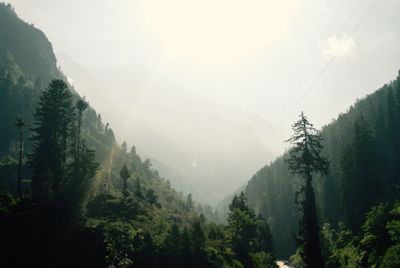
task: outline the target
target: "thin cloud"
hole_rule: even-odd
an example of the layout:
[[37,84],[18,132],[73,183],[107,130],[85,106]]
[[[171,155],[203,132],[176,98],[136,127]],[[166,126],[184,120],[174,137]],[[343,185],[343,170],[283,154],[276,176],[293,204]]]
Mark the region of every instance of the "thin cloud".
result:
[[321,41],[320,43],[321,55],[324,59],[341,58],[345,57],[352,54],[356,48],[356,46],[353,38],[348,36],[341,36],[334,35],[325,40]]

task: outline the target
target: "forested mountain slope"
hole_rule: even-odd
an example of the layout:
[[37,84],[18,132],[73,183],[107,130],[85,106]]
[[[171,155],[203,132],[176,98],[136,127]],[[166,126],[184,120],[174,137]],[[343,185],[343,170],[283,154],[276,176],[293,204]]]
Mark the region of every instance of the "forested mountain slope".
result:
[[[67,80],[65,75],[58,69],[56,59],[51,44],[43,33],[32,25],[27,24],[18,18],[12,7],[1,3],[0,8],[0,118],[2,129],[0,135],[0,154],[4,161],[1,169],[6,170],[7,161],[17,156],[18,129],[14,126],[16,118],[21,117],[27,126],[24,130],[24,146],[25,156],[30,153],[32,144],[30,128],[34,127],[33,116],[40,95],[52,79],[60,79]],[[133,148],[129,150],[116,143],[112,129],[101,121],[101,116],[90,106],[83,117],[82,133],[90,145],[96,152],[96,160],[102,165],[98,177],[98,187],[95,191],[104,191],[109,187],[111,192],[119,190],[121,182],[119,176],[119,171],[124,163],[131,163],[132,170],[136,170],[146,184],[152,177],[167,190],[167,182],[159,178],[156,172],[150,169],[150,162],[142,161]],[[74,88],[70,86],[74,101],[81,99]],[[6,187],[8,180],[1,175],[2,179],[1,184]],[[105,185],[110,181],[112,185]]]
[[[230,207],[230,223],[224,226],[209,222],[201,212],[211,214],[211,210],[194,202],[190,194],[185,198],[171,187],[169,182],[159,176],[158,172],[151,168],[151,162],[140,158],[134,146],[128,150],[126,143],[118,144],[112,129],[101,121],[101,117],[66,81],[66,77],[59,69],[50,43],[41,31],[19,19],[11,6],[0,3],[0,150],[0,226],[1,246],[4,250],[0,262],[1,267],[228,267],[273,267],[275,259],[269,226],[261,216],[257,216],[247,205],[244,196],[235,197]],[[244,223],[244,228],[238,228],[236,222]]]
[[[30,192],[30,171],[26,164],[33,145],[31,130],[35,125],[33,116],[40,96],[51,80],[58,79],[67,80],[65,75],[58,69],[56,59],[51,44],[41,31],[19,19],[11,6],[0,3],[0,120],[1,124],[0,143],[0,188],[2,192],[8,191],[16,195],[16,176],[18,153],[18,130],[15,126],[16,118],[20,117],[24,122],[26,126],[23,130],[24,151],[23,156],[23,194],[29,196]],[[165,223],[163,228],[167,228],[174,220],[186,224],[197,217],[193,209],[187,207],[182,196],[170,187],[168,181],[159,177],[157,172],[151,169],[151,163],[147,161],[142,161],[133,148],[129,150],[116,143],[112,129],[101,121],[101,116],[90,106],[84,114],[82,126],[82,135],[95,152],[96,160],[100,165],[95,177],[94,183],[90,193],[90,200],[88,210],[88,216],[99,219],[113,219],[117,222],[122,217],[129,218],[138,225],[151,229],[161,221]],[[121,169],[125,163],[131,175],[128,181],[128,190],[132,192],[141,190],[141,196],[133,196],[130,204],[119,204],[123,182],[119,174]],[[81,99],[74,88],[70,86],[74,102]],[[7,207],[6,199],[2,198],[1,203]],[[142,214],[138,220],[137,214]]]
[[[321,179],[314,180],[316,191],[321,223],[328,222],[335,226],[342,220],[356,234],[360,232],[366,214],[372,207],[380,202],[393,201],[398,197],[398,191],[400,183],[400,144],[399,140],[400,128],[400,76],[393,81],[387,84],[375,92],[358,101],[345,112],[322,129],[324,155],[328,156],[330,163],[329,174]],[[251,207],[267,216],[272,230],[278,256],[286,258],[295,252],[295,246],[293,236],[296,232],[299,219],[298,207],[295,203],[295,194],[299,187],[301,180],[290,176],[285,154],[270,164],[259,170],[248,183],[245,193]]]

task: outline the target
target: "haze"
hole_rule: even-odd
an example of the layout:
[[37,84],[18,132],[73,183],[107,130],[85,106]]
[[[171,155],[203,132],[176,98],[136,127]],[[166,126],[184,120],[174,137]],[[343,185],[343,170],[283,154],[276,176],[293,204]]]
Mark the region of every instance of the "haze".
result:
[[108,122],[118,135],[118,140],[134,144],[141,155],[151,158],[154,166],[180,190],[193,193],[199,200],[214,204],[245,183],[254,172],[285,151],[284,140],[290,136],[290,125],[302,109],[318,127],[328,123],[357,99],[373,91],[395,76],[399,67],[396,62],[400,56],[400,26],[396,12],[400,7],[400,2],[395,0],[359,0],[355,1],[289,0],[244,1],[210,0],[197,1],[181,0],[104,1],[10,0],[22,19],[31,22],[47,34],[56,52],[60,66],[81,95],[85,95],[95,109],[102,114],[103,121]]

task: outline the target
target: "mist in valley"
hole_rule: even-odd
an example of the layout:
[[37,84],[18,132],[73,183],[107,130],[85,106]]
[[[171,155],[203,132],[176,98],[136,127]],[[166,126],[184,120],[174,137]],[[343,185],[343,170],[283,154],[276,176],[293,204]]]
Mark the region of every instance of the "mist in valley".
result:
[[6,257],[0,259],[0,267],[23,267],[46,263],[50,267],[362,267],[400,267],[400,232],[400,146],[398,140],[400,133],[400,26],[398,19],[400,4],[399,0],[308,0],[202,0],[119,0],[115,1],[79,0],[10,0],[0,4],[0,148],[0,233],[8,245]]

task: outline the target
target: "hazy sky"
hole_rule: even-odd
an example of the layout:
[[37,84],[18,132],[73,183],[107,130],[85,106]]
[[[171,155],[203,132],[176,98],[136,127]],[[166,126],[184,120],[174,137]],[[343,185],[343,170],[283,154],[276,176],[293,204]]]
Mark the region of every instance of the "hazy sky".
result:
[[310,92],[294,110],[304,109],[319,123],[326,122],[354,101],[355,97],[361,97],[394,76],[399,66],[399,43],[400,25],[397,20],[400,2],[395,0],[344,0],[334,1],[312,0],[258,0],[250,1],[206,0],[200,1],[178,0],[144,0],[140,1],[124,0],[105,1],[93,0],[13,0],[12,2],[20,16],[45,31],[52,42],[56,51],[65,53],[86,66],[117,66],[123,64],[133,57],[139,56],[153,64],[161,63],[160,71],[165,73],[174,81],[191,90],[203,91],[219,100],[260,114],[272,122],[281,117],[277,113],[291,108],[305,91],[332,56],[336,58]]
[[[302,109],[318,127],[328,123],[360,98],[395,78],[400,67],[400,24],[398,20],[400,1],[395,0],[142,0],[11,0],[12,4],[21,18],[44,31],[57,54],[63,54],[70,63],[66,75],[75,78],[78,92],[86,94],[90,102],[115,129],[119,137],[137,145],[141,154],[147,154],[176,169],[185,177],[197,182],[194,187],[209,185],[202,191],[207,194],[213,189],[215,199],[236,189],[262,166],[286,149],[283,141],[291,135],[290,127]],[[148,127],[138,124],[141,119]]]
[[[372,91],[395,76],[399,68],[400,48],[398,15],[400,0],[340,0],[336,1],[320,0],[230,0],[205,0],[201,1],[177,0],[115,0],[111,1],[87,0],[13,0],[17,13],[25,20],[33,23],[47,34],[57,52],[63,52],[87,67],[119,66],[138,56],[153,65],[175,83],[187,89],[209,96],[222,103],[257,113],[273,124],[282,125],[285,130],[299,110],[305,110],[313,121],[320,125],[328,122],[360,97]],[[322,71],[319,81],[313,83]]]

